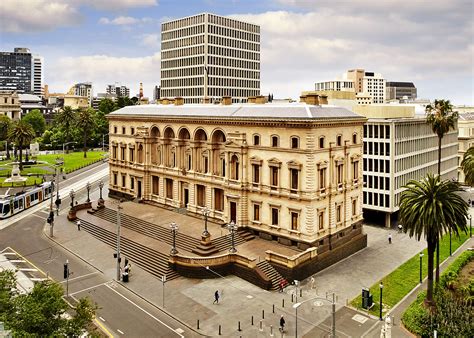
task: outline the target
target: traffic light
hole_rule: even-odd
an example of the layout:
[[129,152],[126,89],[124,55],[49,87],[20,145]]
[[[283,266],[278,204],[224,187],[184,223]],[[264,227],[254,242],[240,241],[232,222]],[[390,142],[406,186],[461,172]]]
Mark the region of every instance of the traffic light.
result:
[[64,264],[64,268],[63,275],[64,279],[67,279],[69,275],[69,272],[68,263],[66,263]]

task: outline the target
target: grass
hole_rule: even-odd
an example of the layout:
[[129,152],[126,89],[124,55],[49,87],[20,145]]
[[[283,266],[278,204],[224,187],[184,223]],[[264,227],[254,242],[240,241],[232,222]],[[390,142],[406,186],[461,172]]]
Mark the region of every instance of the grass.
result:
[[[379,306],[380,300],[380,290],[379,285],[382,280],[384,286],[382,295],[384,308],[383,311],[390,309],[405,297],[419,282],[419,255],[417,254],[382,279],[371,286],[370,291],[373,296],[374,305],[368,313],[378,316],[380,308]],[[449,235],[445,235],[440,242],[440,262],[444,261],[449,255]],[[469,238],[469,233],[461,233],[459,237],[452,236],[452,253]],[[422,258],[422,275],[424,279],[427,275],[427,249],[423,250],[424,255]],[[359,309],[362,309],[362,299],[360,295],[351,301],[351,305]]]
[[[87,152],[87,158],[83,158],[83,152],[75,152],[63,155],[64,154],[57,154],[39,155],[35,157],[29,157],[40,162],[47,162],[45,163],[37,163],[36,165],[28,166],[24,166],[21,175],[27,177],[26,185],[35,185],[35,179],[37,183],[41,183],[43,175],[50,175],[55,171],[51,166],[55,166],[58,160],[62,161],[64,158],[64,164],[61,166],[62,172],[69,173],[95,163],[104,159],[105,152],[95,151],[93,152]],[[0,164],[1,168],[0,173],[3,175],[10,175],[11,171],[11,166],[7,165],[13,161],[1,161]],[[0,187],[10,187],[12,183],[4,183],[4,180],[8,177],[0,177]],[[24,186],[23,182],[14,184],[14,186]],[[35,175],[35,177],[28,175],[30,174]]]

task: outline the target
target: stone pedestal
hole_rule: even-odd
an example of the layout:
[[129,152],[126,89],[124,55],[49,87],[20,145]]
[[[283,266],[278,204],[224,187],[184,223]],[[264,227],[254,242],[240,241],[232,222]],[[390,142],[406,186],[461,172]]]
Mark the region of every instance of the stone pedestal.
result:
[[199,245],[195,246],[197,247],[192,250],[192,252],[197,254],[201,256],[209,256],[218,252],[218,250],[212,242],[211,240],[211,236],[210,235],[208,236],[201,236],[201,240]]

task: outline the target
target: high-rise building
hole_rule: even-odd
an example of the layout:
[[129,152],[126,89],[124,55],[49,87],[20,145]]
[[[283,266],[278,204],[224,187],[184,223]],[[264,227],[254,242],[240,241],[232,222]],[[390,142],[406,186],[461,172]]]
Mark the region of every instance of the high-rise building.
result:
[[260,26],[208,13],[197,15],[163,23],[161,31],[161,98],[183,97],[186,103],[197,103],[202,102],[204,98],[214,98],[226,96],[231,96],[234,102],[246,102],[248,97],[260,95]]
[[15,48],[13,52],[0,52],[0,90],[15,91],[20,94],[27,93],[43,96],[43,87],[43,58],[36,55],[32,55],[28,48]]
[[160,93],[160,86],[155,86],[154,88],[153,95],[153,99],[155,102],[161,98]]
[[355,91],[354,87],[354,83],[353,80],[335,80],[331,81],[317,82],[315,85],[315,90],[318,91],[344,91],[353,92]]
[[129,97],[130,95],[130,89],[127,87],[122,85],[118,85],[117,83],[115,84],[107,85],[106,92],[106,93],[115,95],[118,97]]
[[351,69],[353,70],[348,70],[344,77],[348,79],[353,81],[354,85],[355,92],[358,93],[363,92],[363,80],[365,72],[364,69]]
[[414,101],[417,97],[417,89],[414,84],[415,83],[409,82],[386,82],[386,100],[399,100],[405,97],[409,101]]
[[68,94],[87,98],[89,102],[89,106],[92,106],[93,96],[92,83],[88,82],[83,82],[85,83],[78,83],[76,84],[70,89]]
[[367,93],[372,96],[372,102],[376,104],[383,104],[385,101],[385,93],[386,81],[380,73],[369,72],[365,72],[363,79],[363,92]]

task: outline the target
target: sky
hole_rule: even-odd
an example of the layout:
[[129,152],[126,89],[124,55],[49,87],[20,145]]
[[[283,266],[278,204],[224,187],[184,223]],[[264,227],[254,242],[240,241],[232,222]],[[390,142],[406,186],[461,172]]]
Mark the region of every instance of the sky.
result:
[[473,65],[474,45],[473,2],[468,0],[260,0],[0,0],[0,51],[11,51],[16,47],[26,47],[45,58],[45,83],[49,85],[50,92],[65,92],[76,82],[93,82],[94,93],[105,92],[106,84],[119,83],[130,87],[132,96],[138,93],[139,83],[143,82],[145,96],[151,97],[154,86],[160,84],[160,30],[162,22],[204,12],[208,12],[247,21],[261,26],[261,94],[273,93],[275,98],[298,98],[302,91],[314,89],[314,83],[339,78],[348,69],[360,68],[381,74],[389,81],[410,81],[416,84],[419,98],[433,99],[444,98],[458,105],[474,105],[474,78]]

